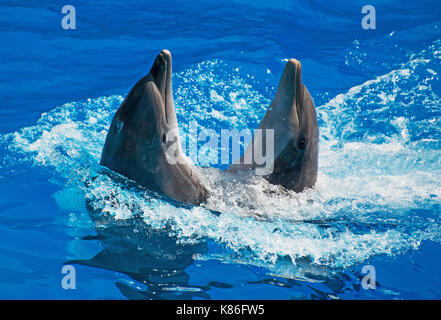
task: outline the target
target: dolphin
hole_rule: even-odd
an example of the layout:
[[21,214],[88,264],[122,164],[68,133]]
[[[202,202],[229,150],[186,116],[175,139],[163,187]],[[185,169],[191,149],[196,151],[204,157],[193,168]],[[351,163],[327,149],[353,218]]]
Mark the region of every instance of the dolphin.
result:
[[[270,168],[270,170],[263,170],[262,174],[270,183],[280,185],[287,189],[297,192],[301,192],[306,188],[310,188],[314,186],[317,179],[318,163],[318,123],[314,103],[308,90],[301,80],[301,63],[295,59],[287,60],[276,94],[263,119],[259,125],[260,132],[259,136],[254,135],[252,140],[245,150],[241,158],[229,166],[226,171],[232,173],[236,173],[240,171],[256,171],[263,168],[261,158],[264,152],[266,156],[266,161],[271,162],[265,164],[265,168]],[[268,151],[268,143],[264,144],[263,140],[268,140],[269,131],[273,139],[272,149]]]
[[169,50],[162,50],[155,60],[149,73],[135,84],[115,114],[107,134],[101,157],[100,164],[138,183],[142,186],[165,195],[175,200],[193,204],[200,204],[208,199],[208,192],[191,163],[182,153],[179,141],[178,125],[174,105],[172,90],[172,59]]

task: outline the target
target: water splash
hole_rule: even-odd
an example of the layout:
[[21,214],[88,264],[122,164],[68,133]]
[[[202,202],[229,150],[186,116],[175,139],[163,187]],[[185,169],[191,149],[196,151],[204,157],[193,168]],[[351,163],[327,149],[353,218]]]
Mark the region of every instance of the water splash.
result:
[[[441,43],[436,41],[428,49],[413,57],[400,68],[355,87],[317,108],[320,130],[319,174],[316,188],[299,194],[283,190],[258,177],[246,177],[244,181],[224,174],[213,168],[201,168],[206,183],[215,195],[202,207],[183,207],[177,206],[148,191],[129,186],[123,181],[112,179],[97,165],[108,126],[123,97],[113,96],[66,104],[42,115],[36,125],[0,137],[2,146],[8,146],[10,153],[23,161],[55,169],[54,176],[65,178],[65,188],[82,192],[57,192],[58,203],[70,203],[73,197],[79,197],[75,203],[86,200],[92,209],[119,221],[141,215],[148,226],[175,235],[181,243],[193,243],[208,239],[219,244],[225,250],[211,254],[222,259],[260,265],[273,265],[288,260],[292,266],[305,260],[314,265],[336,268],[346,267],[380,254],[395,255],[417,246],[425,239],[440,241],[441,167],[441,114],[439,92],[440,53]],[[202,126],[213,128],[255,128],[270,102],[268,95],[275,83],[259,83],[248,73],[225,61],[206,61],[174,75],[174,88],[178,118],[184,135],[191,120]],[[213,215],[210,210],[223,212],[220,216]]]

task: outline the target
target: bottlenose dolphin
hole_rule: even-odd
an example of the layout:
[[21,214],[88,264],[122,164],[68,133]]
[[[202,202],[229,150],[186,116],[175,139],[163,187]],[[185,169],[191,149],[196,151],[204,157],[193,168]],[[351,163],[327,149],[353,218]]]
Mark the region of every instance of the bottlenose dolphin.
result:
[[[227,172],[233,172],[263,169],[262,165],[258,158],[265,154],[271,153],[273,159],[271,164],[266,163],[264,167],[272,169],[263,173],[270,183],[277,184],[296,192],[300,192],[307,188],[313,187],[317,179],[318,161],[318,125],[316,113],[313,101],[308,90],[301,81],[301,62],[291,58],[286,64],[275,96],[263,119],[259,125],[261,132],[260,136],[255,135],[240,159],[228,167]],[[262,142],[267,139],[268,129],[274,137],[273,150],[267,150],[267,144]],[[271,161],[270,157],[266,157],[266,161]]]
[[[195,169],[183,154],[179,143],[173,143],[179,140],[178,127],[172,92],[172,61],[170,51],[163,50],[156,58],[148,75],[139,80],[131,90],[117,111],[111,123],[102,152],[100,164],[135,181],[146,188],[159,192],[175,200],[195,204],[203,203],[208,197],[208,191],[200,180]],[[170,133],[174,133],[174,139],[170,139]],[[171,149],[171,144],[177,147]],[[173,149],[173,155],[168,154]]]
[[[159,192],[175,200],[195,204],[199,204],[207,200],[209,193],[201,181],[196,170],[182,153],[179,141],[178,127],[172,92],[172,61],[170,52],[164,49],[155,60],[149,74],[135,84],[117,111],[111,123],[103,149],[100,164],[135,181],[146,188]],[[273,159],[266,158],[270,163],[271,171],[264,173],[269,182],[299,192],[314,185],[317,177],[318,153],[318,125],[314,104],[308,91],[301,81],[301,65],[297,60],[292,59],[287,62],[275,97],[259,127],[264,134],[258,137],[254,136],[241,159],[228,167],[227,172],[234,173],[240,171],[257,171],[262,165],[255,155],[265,153],[274,155]],[[267,146],[262,143],[269,131],[274,134],[275,142],[271,150],[266,150]],[[251,158],[251,162],[243,161]]]

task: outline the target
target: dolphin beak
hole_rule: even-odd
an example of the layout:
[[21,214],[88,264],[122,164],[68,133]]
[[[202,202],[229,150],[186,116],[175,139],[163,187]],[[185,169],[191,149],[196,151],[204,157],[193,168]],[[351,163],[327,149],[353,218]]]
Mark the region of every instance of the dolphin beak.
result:
[[298,123],[298,127],[300,127],[302,118],[301,115],[301,99],[300,101],[302,83],[301,82],[301,64],[298,60],[291,58],[287,63],[286,67],[289,71],[291,75],[292,79],[293,91],[293,97],[294,103],[293,103],[297,116]]
[[303,85],[301,81],[301,63],[295,59],[290,59],[286,64],[281,78],[276,96],[277,103],[283,110],[278,110],[280,112],[292,115],[289,121],[293,127],[299,129],[301,124],[301,111],[302,113],[301,101],[302,89]]
[[172,124],[176,121],[176,116],[174,108],[173,96],[172,91],[172,59],[171,54],[168,50],[164,49],[156,58],[150,71],[150,75],[151,75],[158,89],[162,99],[164,103],[165,110],[164,111],[167,123]]
[[166,62],[166,73],[165,96],[165,110],[167,122],[171,124],[176,121],[176,116],[174,106],[173,96],[172,89],[172,59],[170,51],[163,49],[161,52],[161,54],[164,58]]
[[167,78],[167,62],[165,58],[161,52],[156,58],[151,69],[149,74],[151,75],[159,91],[164,102],[165,102],[165,94]]
[[[172,59],[170,51],[163,49],[160,54],[165,60],[166,62],[166,68],[167,66],[166,74],[167,80],[171,80],[172,72]],[[170,91],[171,89],[171,81],[167,81],[167,91]]]

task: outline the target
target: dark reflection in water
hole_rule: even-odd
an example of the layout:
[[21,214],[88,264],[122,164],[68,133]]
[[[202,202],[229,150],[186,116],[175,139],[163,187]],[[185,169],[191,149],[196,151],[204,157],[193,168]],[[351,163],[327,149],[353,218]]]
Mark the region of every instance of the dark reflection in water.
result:
[[[145,224],[141,218],[119,221],[109,218],[103,221],[102,216],[99,220],[95,220],[97,236],[84,236],[83,240],[100,240],[104,249],[89,260],[73,260],[68,262],[119,272],[128,275],[137,282],[145,285],[145,290],[139,290],[120,282],[116,283],[122,294],[130,299],[191,299],[198,297],[206,299],[211,298],[206,292],[210,286],[189,286],[189,275],[185,272],[186,268],[192,264],[194,254],[205,251],[205,246],[202,242],[195,245],[187,245],[178,244],[176,238],[168,235],[166,230],[157,231]],[[98,217],[90,214],[93,219]]]
[[[118,220],[98,214],[89,213],[95,223],[96,235],[83,237],[83,240],[100,240],[104,249],[89,260],[73,260],[65,263],[72,264],[78,264],[126,274],[137,283],[133,285],[116,281],[116,285],[122,294],[129,299],[212,299],[208,291],[213,288],[222,289],[232,289],[235,285],[226,282],[237,282],[234,274],[229,275],[229,280],[224,281],[214,280],[199,284],[190,284],[190,276],[185,269],[193,264],[197,255],[208,251],[206,242],[199,242],[193,245],[179,243],[177,238],[169,235],[169,230],[155,230],[146,224],[140,216],[129,220]],[[265,290],[264,287],[270,286],[288,290],[285,298],[298,299],[337,299],[349,292],[353,295],[360,291],[360,281],[361,275],[350,272],[332,273],[325,269],[311,266],[309,261],[299,261],[295,271],[296,276],[286,277],[279,275],[270,270],[265,270],[260,279],[249,280],[243,279],[240,285],[246,287],[250,290]],[[269,295],[268,299],[276,298]]]

